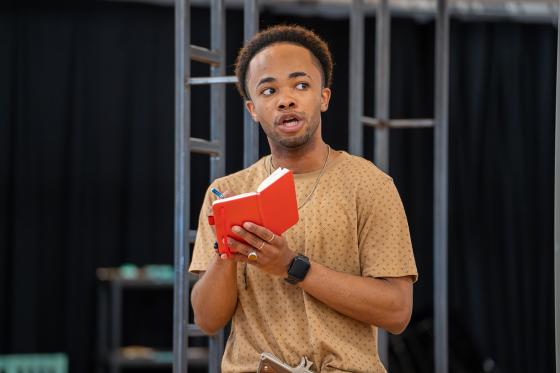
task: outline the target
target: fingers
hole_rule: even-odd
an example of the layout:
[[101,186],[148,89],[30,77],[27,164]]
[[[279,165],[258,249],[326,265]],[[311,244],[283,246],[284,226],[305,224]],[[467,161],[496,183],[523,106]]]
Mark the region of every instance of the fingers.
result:
[[262,257],[263,253],[254,247],[240,242],[230,237],[228,237],[227,243],[230,249],[235,257],[235,259],[239,261],[243,261],[252,264],[260,264],[256,262]]
[[231,260],[245,262],[249,262],[247,256],[241,254],[233,253],[232,253],[229,258],[226,254],[221,254],[220,257],[220,259],[225,260]]
[[265,241],[254,234],[248,231],[243,228],[238,226],[234,226],[231,231],[243,239],[249,246],[252,250],[254,248],[261,251],[266,243]]
[[[243,224],[243,228],[254,235],[258,237],[259,239],[268,243],[272,243],[275,239],[277,236],[272,232],[266,228],[263,227],[250,222],[246,222]],[[255,243],[259,244],[258,242]],[[253,244],[252,241],[251,244]]]
[[229,247],[233,252],[244,256],[246,260],[250,252],[254,251],[254,247],[245,244],[234,239],[230,237],[227,238],[227,243]]

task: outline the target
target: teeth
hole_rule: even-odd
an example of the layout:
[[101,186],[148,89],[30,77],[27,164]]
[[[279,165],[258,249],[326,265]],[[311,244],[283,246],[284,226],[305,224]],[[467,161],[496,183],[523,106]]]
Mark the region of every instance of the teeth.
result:
[[285,120],[283,124],[288,127],[296,126],[298,124],[298,120],[294,118]]

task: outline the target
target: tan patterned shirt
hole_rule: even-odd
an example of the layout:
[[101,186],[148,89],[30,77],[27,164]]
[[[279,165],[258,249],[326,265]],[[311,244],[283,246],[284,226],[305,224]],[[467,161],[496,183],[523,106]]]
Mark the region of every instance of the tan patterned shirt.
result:
[[[283,234],[290,248],[334,270],[361,276],[384,277],[417,276],[406,217],[400,198],[391,178],[383,173],[367,160],[341,152],[339,156],[329,163],[308,203],[299,211],[300,221]],[[314,362],[313,369],[322,372],[385,372],[377,354],[377,328],[344,316],[306,293],[299,287],[287,284],[283,279],[265,273],[254,267],[239,263],[237,273],[238,303],[232,321],[232,326],[222,362],[222,372],[256,372],[260,352],[271,352],[292,366],[296,366],[303,355]],[[211,186],[235,194],[256,190],[260,182],[271,173],[270,159],[268,155],[248,168],[215,181]],[[215,254],[213,250],[214,235],[206,219],[206,211],[215,198],[208,192],[201,211],[193,258],[189,270],[193,272],[205,271]],[[313,189],[319,171],[294,175],[298,202],[302,203]]]

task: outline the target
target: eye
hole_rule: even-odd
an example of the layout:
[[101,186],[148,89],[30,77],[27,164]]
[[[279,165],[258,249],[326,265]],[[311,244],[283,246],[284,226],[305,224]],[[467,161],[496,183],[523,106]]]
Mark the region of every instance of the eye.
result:
[[262,91],[261,90],[261,94],[265,96],[269,96],[273,94],[276,91],[272,88],[267,88]]
[[309,84],[305,82],[301,82],[296,85],[296,89],[300,90],[304,90],[308,88],[309,86]]

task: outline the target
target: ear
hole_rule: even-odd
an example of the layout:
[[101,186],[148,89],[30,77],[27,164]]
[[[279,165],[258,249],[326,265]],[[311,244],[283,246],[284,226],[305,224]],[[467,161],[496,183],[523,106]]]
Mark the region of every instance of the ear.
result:
[[246,102],[245,100],[245,106],[247,110],[250,114],[253,120],[254,121],[258,123],[259,122],[257,113],[256,113],[254,104],[251,100],[247,100]]
[[328,107],[331,95],[331,90],[328,88],[322,88],[321,95],[321,112],[326,112],[328,109]]

